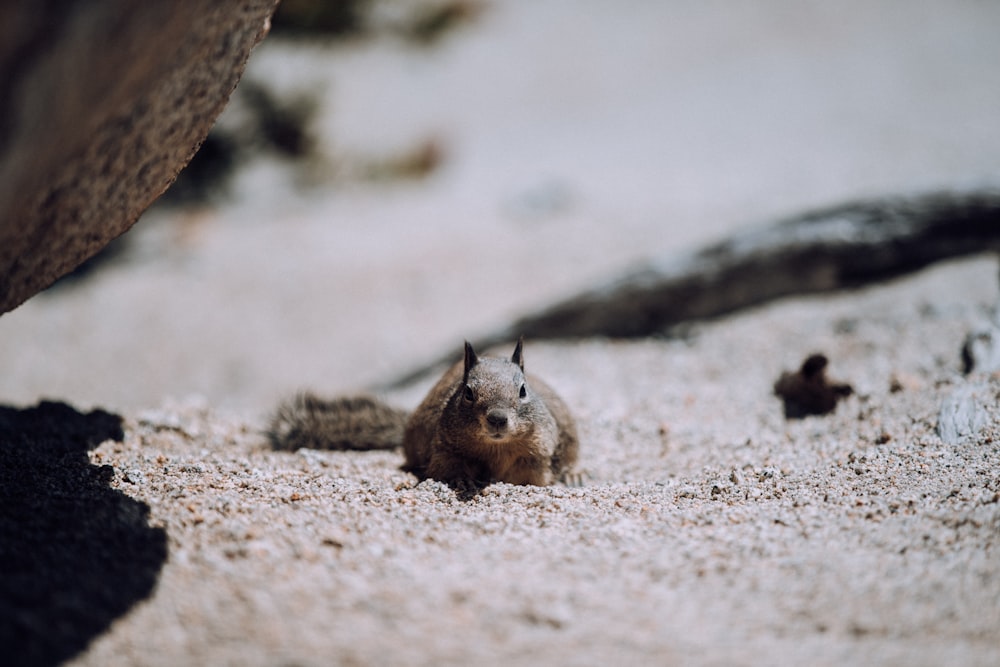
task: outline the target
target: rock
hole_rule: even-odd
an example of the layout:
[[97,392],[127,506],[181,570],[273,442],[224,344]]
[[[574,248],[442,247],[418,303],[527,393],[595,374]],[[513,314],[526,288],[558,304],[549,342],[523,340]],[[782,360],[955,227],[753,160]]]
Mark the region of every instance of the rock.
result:
[[961,352],[963,363],[963,372],[968,375],[975,372],[992,373],[1000,371],[1000,326],[992,322],[988,327],[975,331],[970,332],[965,339]]
[[986,408],[986,398],[989,388],[985,385],[965,385],[957,388],[946,397],[940,408],[936,430],[939,437],[947,444],[956,444],[973,439],[991,420]]
[[18,0],[0,4],[0,313],[11,310],[83,262],[129,228],[143,212],[169,186],[200,145],[239,80],[252,47],[265,36],[277,0],[222,0],[210,3],[183,0],[167,3],[136,3],[125,0],[55,1]]
[[825,371],[829,360],[822,354],[812,354],[805,360],[797,372],[783,372],[774,385],[774,393],[783,399],[785,416],[790,419],[804,417],[808,415],[824,415],[834,411],[839,400],[853,394],[853,388],[849,384],[833,382],[826,377]]

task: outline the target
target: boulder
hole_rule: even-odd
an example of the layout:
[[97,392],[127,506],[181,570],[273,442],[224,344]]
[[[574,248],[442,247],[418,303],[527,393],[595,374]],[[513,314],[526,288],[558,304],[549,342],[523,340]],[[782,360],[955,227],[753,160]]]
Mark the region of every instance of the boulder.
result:
[[252,48],[266,35],[277,0],[177,0],[151,3],[126,0],[17,0],[0,4],[0,314],[9,311],[66,274],[132,226],[146,208],[165,191],[200,146],[240,78]]

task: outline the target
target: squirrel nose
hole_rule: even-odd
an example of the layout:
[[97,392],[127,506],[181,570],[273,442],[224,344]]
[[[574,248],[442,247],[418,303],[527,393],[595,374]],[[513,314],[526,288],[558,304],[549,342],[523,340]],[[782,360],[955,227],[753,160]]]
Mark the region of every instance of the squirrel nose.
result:
[[498,430],[506,429],[508,422],[508,417],[504,412],[498,411],[490,411],[486,416],[486,420],[490,426]]

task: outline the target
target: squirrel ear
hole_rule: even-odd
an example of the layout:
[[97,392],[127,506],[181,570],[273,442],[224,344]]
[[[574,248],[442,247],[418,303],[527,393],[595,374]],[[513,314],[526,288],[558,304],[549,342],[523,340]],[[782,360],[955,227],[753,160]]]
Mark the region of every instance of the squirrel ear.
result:
[[522,372],[524,371],[523,354],[523,335],[519,337],[511,361],[516,364],[521,368]]
[[471,344],[467,341],[465,341],[464,362],[464,368],[465,380],[467,380],[469,371],[475,366],[478,361],[476,354]]

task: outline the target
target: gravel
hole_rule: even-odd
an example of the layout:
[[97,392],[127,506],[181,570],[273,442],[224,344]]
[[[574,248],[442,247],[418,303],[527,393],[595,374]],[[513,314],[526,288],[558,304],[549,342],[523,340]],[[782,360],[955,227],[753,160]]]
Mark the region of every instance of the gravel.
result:
[[[223,413],[195,400],[127,416],[124,442],[107,441],[89,454],[94,464],[114,466],[112,487],[149,506],[152,526],[166,530],[169,552],[154,593],[121,619],[76,662],[82,665],[273,664],[664,664],[998,664],[1000,653],[1000,425],[996,408],[1000,379],[990,375],[962,377],[959,351],[965,333],[997,299],[995,260],[985,258],[948,265],[891,285],[839,296],[782,302],[699,327],[684,340],[596,341],[527,344],[526,364],[558,387],[579,417],[588,482],[583,488],[491,486],[469,501],[435,480],[422,482],[401,471],[399,452],[270,452],[259,430],[264,420]],[[813,350],[829,355],[832,373],[859,389],[831,415],[786,422],[770,384]],[[938,408],[952,393],[974,385],[989,398],[988,421],[976,434],[949,445],[936,434]],[[418,386],[389,398],[412,407],[424,387]]]

